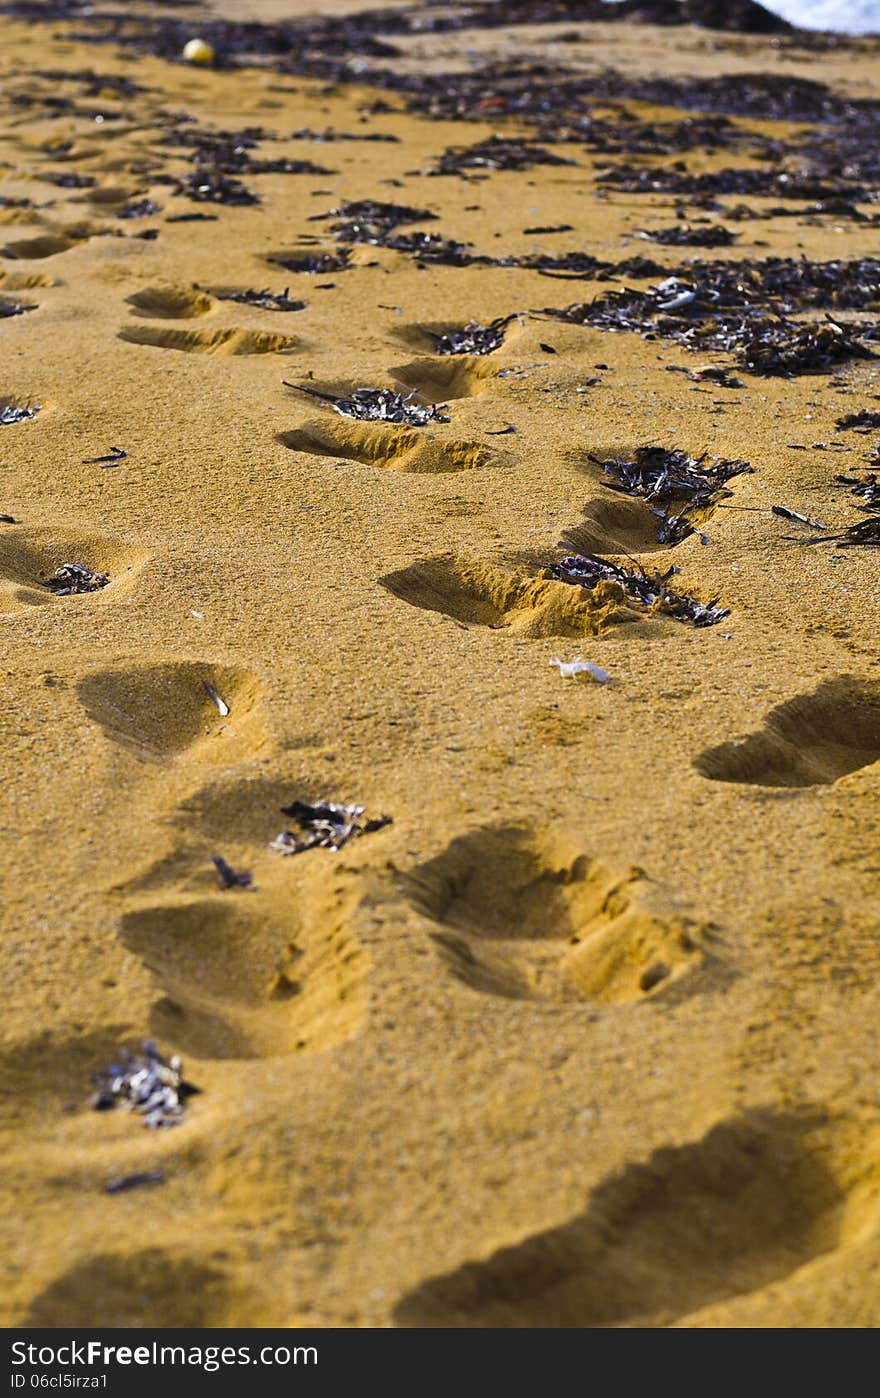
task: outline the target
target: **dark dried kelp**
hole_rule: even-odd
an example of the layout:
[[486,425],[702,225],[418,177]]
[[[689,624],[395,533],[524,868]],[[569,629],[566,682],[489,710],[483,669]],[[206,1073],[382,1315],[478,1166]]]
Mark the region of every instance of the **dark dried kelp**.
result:
[[714,459],[708,465],[706,454],[692,459],[684,451],[649,445],[636,449],[631,460],[613,457],[603,460],[590,456],[610,479],[601,483],[609,488],[652,503],[652,512],[658,516],[658,542],[672,545],[680,542],[695,532],[705,516],[722,500],[733,493],[726,488],[726,482],[742,473],[751,473],[753,468],[743,460]]
[[703,603],[689,595],[672,591],[667,585],[670,578],[680,571],[673,566],[664,573],[649,573],[637,563],[631,568],[616,564],[605,558],[588,553],[566,556],[548,569],[554,578],[592,590],[604,583],[614,584],[629,604],[650,613],[660,613],[701,628],[715,625],[730,614],[729,610],[718,606],[716,599],[709,603]]
[[439,355],[486,355],[503,345],[505,328],[518,317],[514,314],[496,318],[486,326],[479,325],[476,321],[469,322],[460,330],[453,329],[441,334],[436,333],[423,326],[418,327],[431,341],[435,352]]
[[871,473],[862,478],[839,475],[835,476],[835,483],[849,487],[849,492],[863,502],[860,506],[862,510],[871,511],[880,507],[880,480],[876,474]]
[[363,421],[382,421],[417,426],[424,426],[431,422],[450,422],[450,417],[441,411],[445,404],[420,405],[413,401],[414,394],[403,396],[391,390],[383,389],[358,388],[349,395],[340,397],[305,386],[283,381],[285,385],[327,403],[341,415]]
[[0,425],[10,425],[34,418],[39,410],[39,403],[31,406],[18,406],[8,404],[0,408]]
[[56,595],[63,596],[95,592],[107,586],[110,580],[108,576],[79,564],[70,562],[61,565],[51,577],[44,580],[44,586]]
[[521,171],[538,165],[551,166],[571,165],[575,162],[554,154],[532,141],[519,141],[509,138],[494,135],[472,146],[453,146],[443,153],[427,173],[432,176],[447,175],[467,176],[471,171],[508,170]]
[[274,293],[266,289],[258,291],[251,289],[238,292],[215,292],[216,299],[229,301],[253,306],[267,310],[288,312],[302,310],[306,303],[288,296],[289,288],[285,288],[283,292]]
[[185,1100],[197,1090],[184,1080],[182,1060],[176,1055],[166,1061],[152,1041],[146,1041],[141,1054],[125,1053],[119,1063],[113,1063],[93,1076],[96,1087],[89,1104],[96,1110],[108,1110],[120,1103],[128,1110],[142,1114],[143,1125],[151,1129],[179,1125],[183,1119]]
[[291,805],[280,808],[282,813],[292,817],[296,823],[296,830],[283,830],[272,843],[270,847],[283,855],[293,855],[312,848],[321,847],[337,851],[352,838],[375,832],[391,823],[391,817],[383,815],[367,821],[360,821],[366,807],[359,805],[343,805],[323,800],[314,805],[295,800]]

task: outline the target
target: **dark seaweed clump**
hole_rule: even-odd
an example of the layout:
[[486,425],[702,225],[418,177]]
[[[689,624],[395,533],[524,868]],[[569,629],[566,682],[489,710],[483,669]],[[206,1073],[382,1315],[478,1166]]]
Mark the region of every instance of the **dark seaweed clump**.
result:
[[636,448],[631,461],[613,457],[606,460],[590,457],[610,479],[601,482],[609,488],[651,502],[653,513],[659,517],[658,542],[675,545],[694,532],[701,517],[733,493],[725,487],[728,481],[743,473],[751,473],[753,469],[747,462],[737,459],[717,459],[708,464],[705,452],[700,458],[691,458],[684,451],[650,445]]
[[0,425],[9,425],[34,418],[39,410],[39,403],[31,406],[18,406],[10,405],[0,406]]
[[425,327],[420,327],[421,331],[431,340],[435,354],[441,355],[485,355],[500,347],[503,342],[505,328],[517,317],[513,314],[497,318],[484,327],[472,320],[461,329],[454,329],[441,334],[436,333]]
[[314,274],[320,275],[345,271],[349,266],[352,251],[348,248],[340,248],[339,252],[315,254],[278,254],[269,258],[270,261],[293,273]]
[[521,171],[538,165],[553,166],[571,165],[575,162],[549,152],[535,142],[521,141],[493,135],[483,141],[468,147],[459,146],[451,147],[439,157],[432,169],[427,172],[431,175],[458,175],[464,177],[471,171],[506,170]]
[[653,230],[642,230],[643,236],[656,243],[669,246],[700,246],[711,247],[732,245],[738,235],[721,225],[693,226],[685,222],[665,228]]
[[22,303],[0,299],[0,319],[10,318],[20,315],[37,308],[36,303]]
[[263,309],[275,311],[296,311],[304,308],[305,302],[292,298],[288,295],[289,287],[280,293],[274,293],[266,289],[259,291],[251,289],[239,292],[215,292],[217,299],[230,301],[253,306]]
[[146,198],[136,201],[129,201],[116,211],[116,217],[123,219],[131,219],[151,216],[161,211],[161,206]]
[[866,410],[858,413],[847,415],[837,421],[836,430],[852,430],[862,432],[866,432],[876,429],[880,429],[880,412]]
[[702,603],[692,596],[671,590],[666,584],[679,570],[673,567],[662,573],[649,573],[636,562],[632,568],[616,564],[605,558],[587,552],[565,557],[549,567],[549,572],[554,578],[592,590],[604,583],[616,584],[627,602],[646,612],[658,612],[700,628],[715,625],[730,614],[729,610],[718,606],[716,599],[709,603]]
[[315,221],[336,219],[330,226],[336,237],[343,243],[356,243],[387,246],[390,234],[397,226],[436,220],[437,215],[427,210],[391,203],[369,200],[346,202],[338,208],[316,217]]
[[741,366],[761,374],[794,374],[815,372],[848,357],[874,357],[864,342],[878,338],[880,327],[874,323],[842,324],[829,318],[819,324],[795,322],[788,318],[799,310],[826,307],[863,310],[880,307],[880,260],[867,258],[850,262],[817,263],[774,258],[759,262],[691,263],[648,291],[613,290],[592,301],[544,311],[564,320],[611,330],[630,330],[648,338],[666,338],[693,350],[733,353]]
[[862,478],[839,475],[835,476],[835,483],[849,487],[849,493],[863,501],[859,508],[872,511],[880,506],[880,482],[876,474],[871,473]]

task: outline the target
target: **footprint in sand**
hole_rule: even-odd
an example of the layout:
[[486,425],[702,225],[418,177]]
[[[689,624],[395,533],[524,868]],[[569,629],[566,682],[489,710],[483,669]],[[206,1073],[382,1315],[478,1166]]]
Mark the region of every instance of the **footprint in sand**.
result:
[[185,1056],[200,1058],[256,1058],[327,1049],[355,1035],[365,1016],[367,961],[347,929],[344,904],[337,908],[333,901],[297,915],[286,900],[256,888],[223,893],[195,901],[164,904],[126,913],[120,923],[119,938],[153,975],[160,997],[152,1004],[149,1033]]
[[[12,611],[42,605],[68,606],[75,609],[85,606],[105,605],[130,592],[151,555],[148,550],[127,545],[113,539],[86,531],[46,527],[34,529],[16,528],[0,534],[0,609]],[[71,562],[107,578],[106,584],[91,591],[66,595],[54,593],[47,585],[59,569]]]
[[[330,854],[295,865],[270,850],[270,842],[285,823],[280,810],[299,790],[290,780],[221,776],[186,800],[171,820],[178,834],[171,852],[115,890],[129,900],[148,904],[126,912],[120,923],[120,939],[150,971],[161,994],[152,1007],[150,1032],[185,1055],[200,1057],[262,1057],[328,1049],[358,1033],[366,1015],[368,961],[355,932],[359,907],[365,896],[364,882],[338,867]],[[235,870],[254,871],[251,885],[221,892],[210,856],[219,850]]]
[[169,286],[148,287],[129,296],[126,301],[142,316],[163,319],[191,319],[203,316],[211,311],[216,305],[214,298],[204,292],[191,288]]
[[57,1277],[34,1300],[24,1323],[39,1327],[81,1328],[93,1325],[95,1314],[101,1314],[104,1324],[114,1327],[210,1327],[228,1324],[232,1315],[238,1318],[241,1305],[240,1289],[217,1262],[189,1256],[182,1248],[163,1249],[156,1247],[119,1253],[107,1252],[85,1258]]
[[86,675],[77,686],[77,695],[88,717],[100,725],[109,740],[143,761],[161,765],[184,759],[202,764],[225,762],[256,754],[268,739],[260,702],[262,688],[257,678],[245,669],[206,662],[168,662],[163,664],[105,669]]
[[86,241],[86,237],[70,237],[58,234],[43,234],[35,237],[12,241],[0,248],[0,254],[6,258],[27,260],[47,258],[70,250]]
[[437,925],[431,936],[445,965],[456,978],[476,991],[518,999],[572,1001],[583,998],[610,1003],[635,1002],[712,966],[720,973],[715,930],[675,909],[666,894],[639,869],[613,868],[539,835],[529,826],[501,826],[478,829],[454,840],[442,854],[412,871],[403,881],[403,890],[416,910]]
[[285,352],[293,349],[297,342],[293,337],[275,333],[228,327],[209,330],[181,329],[139,326],[125,328],[119,331],[120,339],[139,345],[206,355],[247,355]]
[[830,784],[855,771],[880,761],[880,684],[849,676],[825,681],[813,693],[797,696],[769,712],[761,729],[740,741],[727,742],[704,751],[693,763],[702,775],[715,781],[795,788]]
[[358,462],[369,466],[398,471],[432,474],[449,473],[507,464],[510,458],[504,453],[493,451],[476,441],[448,441],[429,437],[418,431],[401,426],[340,421],[331,423],[316,421],[296,430],[280,433],[276,439],[289,449],[306,454]]
[[546,1326],[556,1328],[665,1326],[700,1312],[704,1307],[782,1282],[804,1267],[835,1252],[843,1256],[877,1212],[867,1177],[876,1168],[854,1130],[831,1127],[821,1120],[756,1111],[720,1123],[695,1143],[658,1149],[643,1163],[630,1164],[592,1189],[584,1212],[562,1226],[538,1233],[421,1285],[398,1303],[396,1321],[404,1326],[517,1328]]
[[555,580],[506,571],[485,562],[448,554],[419,562],[378,579],[381,585],[396,597],[420,609],[441,613],[469,627],[482,626],[535,638],[556,636],[575,638],[601,634],[613,624],[638,621],[637,615],[623,606],[615,595],[602,587],[589,592]]
[[494,373],[482,359],[468,357],[451,357],[447,358],[420,358],[387,371],[403,389],[416,395],[417,401],[432,404],[475,396],[485,391],[494,379]]

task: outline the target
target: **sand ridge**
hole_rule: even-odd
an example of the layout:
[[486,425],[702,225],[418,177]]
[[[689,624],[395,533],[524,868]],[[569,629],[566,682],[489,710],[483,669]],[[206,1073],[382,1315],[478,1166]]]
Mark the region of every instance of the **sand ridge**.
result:
[[[0,295],[37,301],[37,310],[3,319],[5,405],[40,409],[0,433],[1,544],[3,929],[3,1323],[155,1325],[875,1325],[880,1180],[876,1064],[880,905],[874,849],[880,817],[876,549],[799,546],[768,507],[777,501],[841,529],[854,517],[833,472],[861,470],[868,439],[834,431],[838,416],[875,406],[880,371],[870,358],[792,380],[751,375],[735,390],[668,371],[706,363],[680,346],[530,314],[602,292],[589,281],[557,282],[526,265],[441,265],[386,246],[358,244],[342,259],[330,212],[353,200],[394,201],[438,216],[412,225],[493,258],[578,250],[612,263],[641,252],[674,269],[688,250],[646,244],[632,229],[675,219],[675,197],[599,192],[597,156],[544,141],[572,162],[468,178],[426,174],[441,153],[520,126],[423,119],[386,93],[263,72],[193,71],[4,20],[0,142],[3,218]],[[658,549],[647,504],[607,490],[596,462],[653,442],[752,464],[696,535]],[[88,1110],[90,1072],[149,1035],[183,1058],[199,1090],[181,1127],[150,1134],[130,1115]],[[612,588],[589,593],[548,576],[559,544],[681,569],[675,585],[730,608],[729,619],[704,631],[634,609]],[[184,114],[209,133],[260,129],[259,157],[319,162],[327,173],[240,172],[258,204],[190,200]],[[859,221],[780,216],[740,223],[729,258],[873,256],[876,231]],[[292,801],[357,800],[394,823],[344,847],[283,858],[270,849]],[[420,426],[351,420],[284,386],[283,379],[340,395],[371,386],[446,405],[449,421]],[[427,334],[510,315],[501,344],[485,356],[442,357]],[[70,560],[110,577],[96,593],[55,597],[43,581]],[[108,1197],[107,1178],[143,1168],[164,1170],[162,1187]],[[74,74],[90,69],[134,79],[143,91],[88,93]],[[279,313],[222,297],[264,287],[306,303]],[[581,655],[608,671],[610,683],[563,678],[549,662]],[[252,873],[252,887],[221,891],[210,856]],[[704,71],[739,58],[684,31]],[[608,61],[637,40],[601,25],[591,40]],[[728,167],[730,152],[695,150],[688,169]],[[394,137],[393,141],[310,140],[294,130]],[[868,57],[851,61],[853,92],[871,88]],[[681,63],[682,34],[650,34]],[[630,103],[648,124],[682,113]],[[278,263],[327,258],[314,273]],[[116,217],[143,199],[158,212]],[[120,464],[85,464],[120,447]]]

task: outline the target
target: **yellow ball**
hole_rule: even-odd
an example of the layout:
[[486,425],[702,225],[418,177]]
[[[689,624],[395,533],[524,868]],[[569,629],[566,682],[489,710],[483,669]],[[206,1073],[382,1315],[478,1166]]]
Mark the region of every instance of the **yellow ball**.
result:
[[209,65],[213,63],[215,55],[212,46],[200,38],[194,38],[187,42],[182,51],[182,56],[185,61],[192,64]]

